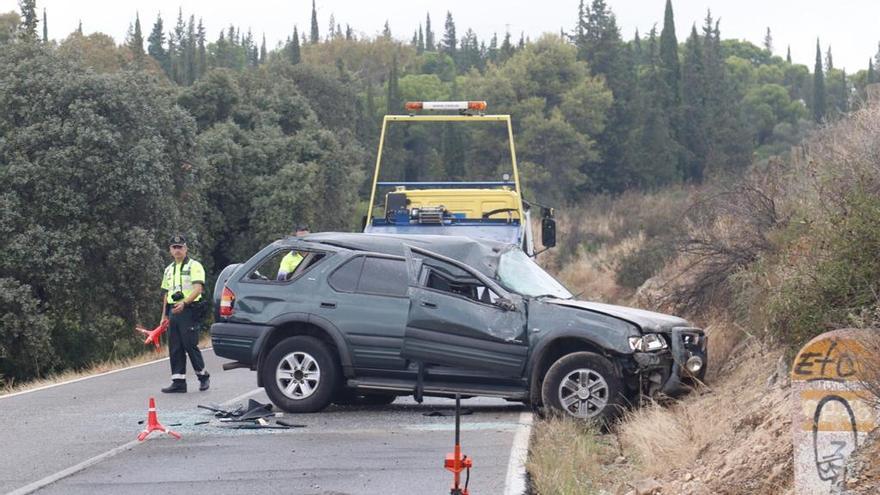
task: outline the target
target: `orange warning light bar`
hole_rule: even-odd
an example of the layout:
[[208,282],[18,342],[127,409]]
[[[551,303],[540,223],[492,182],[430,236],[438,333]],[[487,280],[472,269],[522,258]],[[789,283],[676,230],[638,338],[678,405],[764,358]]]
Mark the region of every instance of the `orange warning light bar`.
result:
[[405,109],[409,111],[428,110],[462,110],[485,111],[487,107],[487,101],[442,101],[424,102],[418,101],[416,102],[405,102]]

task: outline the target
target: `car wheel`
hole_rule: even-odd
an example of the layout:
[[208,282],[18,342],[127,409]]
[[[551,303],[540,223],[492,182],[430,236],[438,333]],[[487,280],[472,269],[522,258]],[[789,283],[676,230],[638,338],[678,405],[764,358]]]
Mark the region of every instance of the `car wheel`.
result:
[[618,415],[621,410],[621,381],[611,363],[600,355],[588,352],[577,352],[562,357],[551,366],[544,378],[542,389],[542,397],[544,405],[558,412],[580,419],[608,422]]
[[304,413],[320,411],[329,404],[333,391],[337,389],[337,382],[339,378],[338,366],[327,346],[316,338],[307,336],[294,336],[281,341],[270,351],[261,368],[262,382],[267,393],[272,402],[284,411],[292,413]]

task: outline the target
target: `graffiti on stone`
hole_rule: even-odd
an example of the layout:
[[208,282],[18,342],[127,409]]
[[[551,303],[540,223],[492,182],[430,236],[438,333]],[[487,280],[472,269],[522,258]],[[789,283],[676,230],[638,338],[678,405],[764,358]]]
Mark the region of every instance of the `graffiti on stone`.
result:
[[880,423],[877,412],[865,398],[860,381],[859,362],[866,357],[859,330],[840,330],[820,335],[808,343],[798,354],[793,363],[791,375],[792,381],[793,429],[795,476],[795,491],[799,494],[819,495],[840,493],[845,472],[844,467],[849,456],[858,446],[863,437]]

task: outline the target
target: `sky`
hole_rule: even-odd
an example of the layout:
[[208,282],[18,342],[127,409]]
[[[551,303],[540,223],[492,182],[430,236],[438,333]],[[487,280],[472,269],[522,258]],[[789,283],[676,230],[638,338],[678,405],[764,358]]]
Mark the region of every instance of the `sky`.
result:
[[[683,42],[695,22],[699,28],[708,8],[721,22],[722,37],[744,39],[760,45],[769,26],[774,40],[774,53],[783,56],[789,45],[795,62],[814,66],[816,39],[820,38],[823,53],[831,45],[835,67],[852,72],[867,68],[868,60],[877,52],[880,39],[880,0],[839,0],[832,6],[828,0],[673,0],[678,40]],[[332,0],[316,0],[319,27],[323,37],[327,31],[331,14],[343,28],[349,23],[357,34],[372,36],[380,33],[387,19],[394,37],[408,41],[428,12],[437,38],[441,37],[447,10],[452,12],[459,39],[470,26],[482,40],[509,30],[517,41],[521,32],[534,39],[544,32],[558,33],[561,27],[570,31],[575,22],[578,0]],[[158,13],[162,15],[167,31],[177,18],[178,8],[182,8],[186,19],[191,13],[203,18],[210,40],[215,40],[221,29],[235,23],[245,33],[250,27],[258,40],[264,34],[271,49],[291,34],[296,24],[301,32],[310,28],[311,0],[251,0],[246,2],[221,0],[36,0],[39,11],[46,7],[50,39],[62,39],[75,29],[81,18],[85,34],[97,31],[109,34],[120,43],[138,11],[146,38]],[[654,24],[662,28],[665,0],[605,0],[616,15],[624,37],[629,40],[636,29],[646,34]],[[18,0],[0,0],[0,12],[18,10]]]

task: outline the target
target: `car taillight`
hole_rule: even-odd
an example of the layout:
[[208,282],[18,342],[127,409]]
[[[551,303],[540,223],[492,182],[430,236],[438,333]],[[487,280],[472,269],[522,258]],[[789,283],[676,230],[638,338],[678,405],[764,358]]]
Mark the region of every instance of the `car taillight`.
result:
[[228,317],[232,315],[234,310],[233,307],[235,299],[235,294],[228,287],[224,287],[221,297],[219,313],[221,317]]

